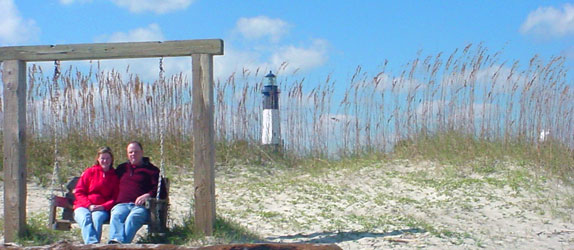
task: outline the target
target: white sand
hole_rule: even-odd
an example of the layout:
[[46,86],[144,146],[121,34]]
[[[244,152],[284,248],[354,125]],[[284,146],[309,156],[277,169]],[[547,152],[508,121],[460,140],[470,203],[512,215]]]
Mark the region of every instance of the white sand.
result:
[[[295,170],[277,170],[267,166],[217,166],[216,173],[217,214],[231,220],[259,235],[266,241],[289,242],[335,243],[345,249],[425,248],[434,249],[574,249],[574,188],[556,181],[538,177],[531,171],[522,171],[517,167],[504,167],[500,164],[495,172],[479,174],[469,171],[454,171],[450,168],[426,162],[413,164],[406,161],[397,161],[390,163],[373,164],[354,170],[342,170],[312,174]],[[193,195],[193,177],[189,174],[179,174],[171,179],[170,208],[171,223],[177,223],[190,214]],[[27,214],[47,213],[49,191],[29,183],[28,191]]]

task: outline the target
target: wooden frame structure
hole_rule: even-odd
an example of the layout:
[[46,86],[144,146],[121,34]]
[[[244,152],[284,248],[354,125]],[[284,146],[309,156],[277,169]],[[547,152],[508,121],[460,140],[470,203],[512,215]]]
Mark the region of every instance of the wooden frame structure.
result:
[[213,55],[224,55],[223,39],[207,39],[205,40],[189,40],[157,42],[104,43],[37,46],[24,46],[0,47],[0,61],[3,67],[4,101],[3,147],[4,157],[4,242],[14,242],[16,237],[24,233],[26,222],[26,171],[27,167],[26,158],[26,63],[34,61],[119,59],[126,58],[165,57],[192,56],[192,110],[194,115],[192,120],[194,145],[193,156],[194,171],[195,229],[207,236],[212,235],[215,221],[215,187],[214,174],[215,152],[214,140],[213,61]]

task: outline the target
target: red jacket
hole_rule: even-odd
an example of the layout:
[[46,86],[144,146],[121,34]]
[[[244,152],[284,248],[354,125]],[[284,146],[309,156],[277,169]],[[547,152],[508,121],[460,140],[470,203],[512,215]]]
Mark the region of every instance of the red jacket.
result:
[[108,212],[115,204],[119,191],[119,180],[113,168],[111,168],[105,173],[100,165],[94,165],[83,172],[74,190],[76,200],[74,202],[74,209],[81,207],[87,208],[91,205],[103,205]]

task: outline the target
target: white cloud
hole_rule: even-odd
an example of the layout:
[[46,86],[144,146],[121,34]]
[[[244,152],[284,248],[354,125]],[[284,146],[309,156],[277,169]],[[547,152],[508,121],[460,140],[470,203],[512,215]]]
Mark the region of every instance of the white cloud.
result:
[[[130,59],[108,60],[102,60],[101,65],[104,70],[110,70],[114,69],[121,72],[129,68],[129,72],[136,74],[145,81],[150,81],[153,79],[157,79],[159,72],[159,63],[157,59]],[[148,27],[138,28],[125,32],[117,32],[105,37],[105,42],[131,42],[154,41],[163,41],[164,37],[160,27],[156,24],[150,24]]]
[[36,38],[40,32],[40,30],[35,21],[31,19],[24,19],[20,14],[16,6],[12,0],[0,0],[0,10],[2,10],[2,14],[0,16],[0,44],[5,45],[12,45],[20,43],[27,42]]
[[230,43],[226,43],[225,48],[225,52],[224,56],[214,56],[214,78],[222,80],[226,79],[233,74],[243,74],[244,72],[248,76],[252,76],[256,72],[265,72],[270,66],[269,64],[261,61],[260,59],[261,55],[257,52],[252,51],[238,50],[234,49]]
[[393,86],[393,77],[388,74],[384,73],[380,73],[372,79],[375,86],[375,89],[380,91],[391,90]]
[[520,87],[523,85],[523,81],[519,81],[521,77],[524,77],[521,72],[517,72],[516,68],[513,73],[511,68],[501,65],[495,65],[482,69],[477,72],[476,80],[478,84],[487,85],[486,89],[495,93],[511,93],[513,86]]
[[402,77],[391,76],[385,73],[383,73],[374,77],[375,89],[379,91],[392,91],[398,93],[405,93],[411,90],[421,91],[427,87],[420,81],[416,79],[409,79]]
[[[157,78],[159,71],[159,62],[155,59],[151,59],[130,59],[108,60],[102,60],[101,63],[103,70],[109,70],[114,69],[121,72],[125,70],[129,67],[129,71],[140,76],[144,81]],[[155,41],[163,41],[164,39],[161,29],[158,24],[150,24],[149,26],[135,29],[125,32],[116,32],[104,38],[106,42],[112,43],[117,42],[132,42]]]
[[475,72],[473,77],[471,80],[471,71],[459,72],[452,72],[446,75],[444,75],[441,83],[445,86],[463,87],[468,85],[470,81],[474,81],[475,88],[485,89],[487,91],[492,91],[492,93],[510,93],[513,88],[521,88],[525,82],[521,78],[525,77],[524,73],[517,70],[512,71],[512,69],[504,65],[493,65],[488,67],[482,68]]
[[286,63],[285,71],[292,72],[299,71],[299,70],[303,71],[322,66],[326,62],[328,58],[327,53],[327,41],[318,39],[313,42],[313,44],[308,48],[303,48],[292,46],[292,45],[280,48],[278,52],[274,53],[271,57],[271,64],[278,68],[285,63]]
[[107,37],[107,42],[129,42],[152,41],[162,41],[165,39],[162,31],[159,25],[153,23],[146,27],[141,28],[137,28],[128,32],[117,32],[112,34]]
[[[106,60],[101,61],[102,68],[105,70],[109,70],[114,69],[121,72],[127,70],[129,66],[129,73],[136,74],[145,81],[153,81],[158,78],[159,72],[159,58],[139,58],[137,59],[128,59]],[[133,42],[156,41],[164,41],[165,39],[160,26],[154,23],[147,26],[138,28],[125,32],[117,32],[110,35],[101,37],[98,42],[106,42],[110,43],[119,42]],[[176,57],[174,58],[164,58],[163,64],[166,76],[183,72],[184,74],[191,71],[191,57]]]
[[562,9],[557,9],[553,7],[540,7],[536,10],[530,13],[525,21],[520,28],[520,32],[524,34],[530,34],[539,35],[543,37],[548,36],[552,36],[557,37],[574,34],[574,4],[567,4],[562,5]]
[[[135,13],[150,12],[154,12],[160,14],[164,14],[170,12],[184,9],[188,7],[194,0],[162,0],[158,1],[154,0],[109,0],[119,7],[126,8],[130,11]],[[66,5],[70,5],[76,3],[89,3],[94,1],[92,0],[59,0],[60,4]]]
[[240,18],[232,32],[240,34],[239,39],[247,39],[247,47],[233,47],[234,39],[227,39],[225,46],[225,55],[222,57],[215,57],[214,61],[215,67],[215,79],[222,79],[227,78],[234,74],[240,74],[243,76],[256,77],[256,73],[263,73],[271,70],[276,73],[293,73],[308,70],[323,65],[328,59],[327,55],[328,43],[324,40],[316,39],[307,47],[300,47],[292,45],[279,43],[282,37],[288,33],[291,25],[280,19],[276,19],[263,16],[249,18]]
[[241,34],[244,37],[248,39],[259,39],[264,37],[268,37],[274,42],[278,42],[280,38],[289,32],[290,25],[286,22],[280,19],[274,19],[264,16],[259,16],[252,18],[240,18],[237,23],[235,30]]
[[[259,77],[270,70],[277,73],[279,71],[289,71],[293,72],[298,70],[302,71],[320,66],[326,62],[327,58],[327,42],[323,40],[315,40],[309,47],[304,48],[287,45],[281,46],[274,43],[265,43],[261,46],[252,46],[246,49],[234,47],[232,40],[226,40],[224,56],[214,56],[214,78],[217,80],[225,80],[234,74],[245,77]],[[164,41],[165,39],[161,27],[155,23],[147,26],[138,28],[128,31],[114,33],[100,37],[96,42],[127,42],[150,41]],[[143,59],[139,60],[108,60],[102,61],[102,65],[107,69],[125,70],[130,65],[130,72],[138,74],[143,78],[148,78],[157,77],[158,60],[150,60]],[[166,70],[166,75],[171,72],[167,69],[177,69],[185,73],[190,72],[190,58],[178,57],[180,58],[166,58],[164,62]],[[172,62],[168,68],[168,62]]]
[[59,0],[60,3],[64,5],[69,5],[74,3],[77,2],[83,3],[92,2],[92,0]]
[[416,111],[417,115],[421,116],[424,115],[428,117],[434,116],[435,115],[439,113],[439,111],[443,111],[447,109],[448,103],[444,101],[439,100],[436,100],[432,101],[426,101],[421,103],[417,106]]
[[[221,57],[217,56],[214,57],[214,74],[216,79],[224,79],[230,77],[233,73],[240,74],[244,73],[248,76],[254,77],[256,72],[263,74],[271,70],[276,73],[283,71],[287,73],[293,73],[297,71],[305,71],[323,65],[327,60],[327,42],[321,40],[317,40],[308,48],[304,48],[296,47],[291,45],[274,49],[274,46],[264,50],[247,50],[234,48],[231,42],[226,42],[225,49],[225,55]],[[276,51],[267,60],[265,56],[269,51]]]
[[395,87],[399,88],[398,83],[399,85],[399,79],[400,78],[391,76],[385,73],[378,75],[374,77],[375,88],[380,91],[393,90],[395,90]]
[[185,9],[195,0],[163,0],[159,1],[155,0],[110,0],[115,4],[121,7],[127,8],[132,12],[137,13],[148,12],[146,11],[154,12],[159,14],[163,14],[174,11]]

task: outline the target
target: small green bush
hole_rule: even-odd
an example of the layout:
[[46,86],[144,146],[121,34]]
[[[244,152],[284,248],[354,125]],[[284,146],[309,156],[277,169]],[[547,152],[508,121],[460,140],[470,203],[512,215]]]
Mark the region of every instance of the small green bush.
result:
[[74,231],[69,232],[65,231],[59,231],[48,228],[47,224],[48,220],[47,214],[34,214],[28,218],[26,227],[25,234],[17,238],[16,241],[19,244],[23,246],[35,246],[50,245],[59,241],[65,240],[70,241],[75,241],[81,238],[78,232]]

